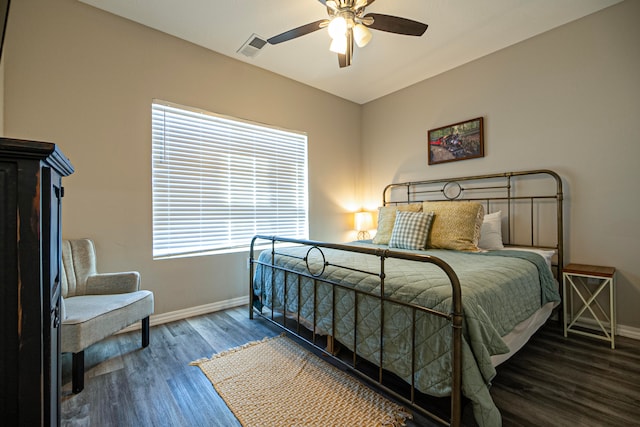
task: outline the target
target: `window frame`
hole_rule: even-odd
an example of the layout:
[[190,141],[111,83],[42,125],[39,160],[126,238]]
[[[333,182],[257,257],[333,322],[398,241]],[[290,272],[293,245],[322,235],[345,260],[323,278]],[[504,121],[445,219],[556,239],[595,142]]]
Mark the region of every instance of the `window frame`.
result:
[[247,251],[254,234],[264,234],[308,240],[309,230],[308,137],[306,133],[232,117],[156,99],[152,100],[151,146],[152,212],[152,247],[153,259],[162,259]]

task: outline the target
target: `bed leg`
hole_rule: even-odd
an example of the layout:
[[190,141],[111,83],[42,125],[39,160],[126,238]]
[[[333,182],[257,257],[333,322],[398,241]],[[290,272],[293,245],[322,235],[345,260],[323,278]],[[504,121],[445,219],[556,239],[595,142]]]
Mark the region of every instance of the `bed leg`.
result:
[[333,336],[329,335],[327,337],[326,351],[331,354],[333,354],[333,347],[334,345]]
[[333,337],[334,336],[328,335],[327,338],[327,343],[326,348],[325,350],[329,353],[335,356],[338,352],[339,351],[339,347],[336,343]]

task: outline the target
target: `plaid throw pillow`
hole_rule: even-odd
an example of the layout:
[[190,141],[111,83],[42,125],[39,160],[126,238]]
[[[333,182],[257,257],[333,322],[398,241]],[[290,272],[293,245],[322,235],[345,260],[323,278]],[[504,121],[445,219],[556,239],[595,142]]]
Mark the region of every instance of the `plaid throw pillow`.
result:
[[391,237],[389,243],[389,248],[394,248],[416,250],[421,250],[425,248],[430,226],[433,218],[433,212],[410,212],[398,211],[396,217]]

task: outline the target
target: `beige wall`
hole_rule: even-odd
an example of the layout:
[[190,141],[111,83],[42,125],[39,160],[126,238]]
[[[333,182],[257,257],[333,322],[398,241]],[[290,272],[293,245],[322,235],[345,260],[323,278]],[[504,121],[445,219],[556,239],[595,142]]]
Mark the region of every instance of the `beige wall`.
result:
[[[343,241],[351,238],[349,209],[358,208],[358,201],[376,207],[383,186],[393,181],[537,168],[551,168],[563,175],[565,185],[567,261],[612,265],[618,267],[618,323],[640,328],[640,264],[637,260],[640,247],[639,139],[634,126],[640,114],[640,49],[640,31],[633,18],[640,15],[640,2],[628,1],[367,104],[362,107],[70,0],[24,0],[13,3],[5,44],[5,136],[57,142],[76,166],[76,173],[65,181],[66,193],[63,216],[65,237],[89,236],[97,240],[100,270],[138,269],[142,273],[144,286],[155,291],[157,314],[239,297],[247,293],[246,253],[164,261],[151,260],[150,105],[152,97],[309,133],[311,238]],[[486,158],[427,167],[426,154],[426,131],[431,128],[477,116],[485,117]],[[321,117],[332,116],[331,128]],[[356,159],[364,156],[362,172]]]
[[[141,271],[144,287],[155,292],[157,314],[241,297],[248,294],[247,253],[158,261],[152,261],[151,183],[151,101],[156,98],[245,119],[308,132],[309,148],[311,238],[347,241],[350,231],[348,209],[355,202],[360,134],[361,106],[120,18],[73,0],[22,0],[12,3],[5,44],[5,136],[57,142],[76,168],[76,173],[64,181],[66,192],[63,208],[63,234],[66,238],[91,237],[97,242],[98,269],[104,272],[135,269]],[[332,126],[327,126],[324,118],[332,116]]]
[[[365,105],[363,109],[363,198],[370,203],[378,203],[382,187],[391,181],[451,177],[515,170],[546,168],[555,170],[563,177],[565,194],[567,261],[615,266],[618,270],[617,283],[618,323],[640,328],[640,196],[640,139],[636,128],[640,113],[640,28],[637,23],[640,12],[640,2],[629,0],[620,4],[498,52]],[[426,130],[479,116],[485,119],[485,158],[427,166]]]

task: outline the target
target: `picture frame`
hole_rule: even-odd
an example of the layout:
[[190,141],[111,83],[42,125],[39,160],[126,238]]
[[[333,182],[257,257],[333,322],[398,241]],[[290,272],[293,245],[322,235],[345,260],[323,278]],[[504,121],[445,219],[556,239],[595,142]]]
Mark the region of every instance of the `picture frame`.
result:
[[428,164],[431,165],[475,158],[484,157],[483,117],[480,117],[468,120],[429,130],[428,133]]

